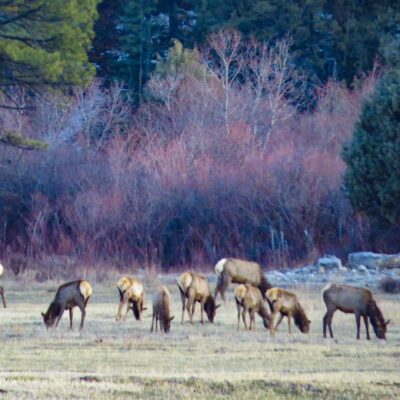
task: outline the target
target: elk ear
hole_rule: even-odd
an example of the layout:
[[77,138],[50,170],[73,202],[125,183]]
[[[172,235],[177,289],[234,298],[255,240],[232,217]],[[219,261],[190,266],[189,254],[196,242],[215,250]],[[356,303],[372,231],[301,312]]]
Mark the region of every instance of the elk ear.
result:
[[142,310],[142,311],[147,310],[147,307],[143,307]]
[[174,317],[175,316],[170,317],[169,321],[171,321],[175,318]]
[[42,313],[41,311],[41,315],[44,319],[45,315],[43,312]]
[[218,309],[221,305],[222,304],[217,304],[219,305],[216,305],[215,309]]
[[385,323],[386,327],[389,323],[390,325],[391,319],[390,319],[386,321]]

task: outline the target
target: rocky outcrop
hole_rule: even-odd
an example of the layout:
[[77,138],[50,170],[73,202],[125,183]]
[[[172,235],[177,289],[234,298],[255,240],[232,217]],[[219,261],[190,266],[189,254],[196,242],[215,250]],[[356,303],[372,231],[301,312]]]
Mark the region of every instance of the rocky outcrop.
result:
[[358,266],[363,266],[369,269],[389,269],[400,268],[400,254],[395,254],[391,255],[375,253],[371,252],[356,252],[348,254],[348,263],[349,267],[355,269],[360,267]]
[[341,261],[338,257],[331,255],[330,255],[318,259],[317,264],[317,265],[320,269],[323,268],[326,270],[336,270],[334,269],[343,270],[343,268],[344,268]]

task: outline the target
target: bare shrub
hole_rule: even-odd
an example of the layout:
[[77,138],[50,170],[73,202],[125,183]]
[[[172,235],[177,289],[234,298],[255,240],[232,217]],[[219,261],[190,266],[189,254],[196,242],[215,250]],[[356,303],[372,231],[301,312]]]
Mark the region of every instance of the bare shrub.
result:
[[400,279],[396,279],[388,277],[381,280],[380,285],[381,290],[385,292],[385,293],[396,294],[400,293]]

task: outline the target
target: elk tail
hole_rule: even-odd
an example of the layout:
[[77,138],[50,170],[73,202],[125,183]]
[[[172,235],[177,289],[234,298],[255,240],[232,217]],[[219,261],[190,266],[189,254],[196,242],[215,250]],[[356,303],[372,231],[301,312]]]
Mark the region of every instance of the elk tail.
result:
[[225,263],[226,265],[227,260],[228,259],[224,258],[220,260],[219,260],[215,266],[215,272],[218,278],[219,277],[220,277],[224,269]]

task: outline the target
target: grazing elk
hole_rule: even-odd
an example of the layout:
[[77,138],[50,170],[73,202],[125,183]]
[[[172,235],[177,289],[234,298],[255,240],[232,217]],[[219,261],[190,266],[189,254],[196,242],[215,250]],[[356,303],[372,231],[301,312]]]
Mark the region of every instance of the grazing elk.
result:
[[[291,318],[293,318],[296,325],[302,333],[308,333],[309,331],[311,322],[307,317],[295,294],[284,289],[278,288],[272,288],[266,291],[266,297],[272,311],[271,324],[271,335],[274,335],[277,328],[280,324],[285,316],[288,318],[288,324],[289,334],[291,334]],[[275,316],[280,313],[280,317],[276,325],[274,327]]]
[[[6,303],[4,293],[4,288],[0,286],[0,296],[2,297],[3,307],[6,308]],[[2,277],[4,270],[3,266],[2,265],[1,263],[0,266],[0,278]]]
[[333,314],[337,310],[347,313],[355,313],[357,329],[357,339],[360,339],[360,321],[362,316],[365,324],[367,340],[370,340],[368,318],[369,318],[376,335],[380,339],[386,339],[387,326],[391,320],[385,321],[381,311],[378,307],[373,297],[372,293],[369,289],[337,284],[330,284],[323,289],[323,299],[328,310],[323,318],[323,335],[326,339],[326,328],[328,325],[331,338],[333,338],[332,325]]
[[183,325],[184,319],[185,304],[189,315],[190,323],[193,323],[193,316],[195,308],[195,303],[198,302],[201,304],[201,323],[204,323],[203,311],[206,312],[209,322],[213,323],[216,313],[216,309],[221,305],[216,305],[214,298],[211,293],[209,284],[206,278],[200,274],[189,272],[185,272],[179,277],[177,281],[181,296],[182,306],[182,317],[181,322]]
[[158,321],[160,326],[160,331],[163,332],[168,333],[170,329],[171,321],[175,318],[170,316],[170,294],[168,290],[165,286],[159,286],[153,295],[153,308],[152,323],[151,327],[150,332],[153,332],[154,324],[155,320],[155,330],[157,333],[157,327]]
[[92,294],[92,289],[90,283],[84,280],[77,280],[61,285],[58,289],[55,296],[46,313],[42,313],[43,320],[47,328],[53,327],[53,326],[57,327],[65,310],[69,310],[70,323],[70,327],[72,330],[73,309],[76,305],[80,308],[81,314],[81,320],[80,329],[83,328],[86,313],[85,309],[88,301]]
[[215,299],[216,299],[219,292],[223,300],[225,300],[225,292],[230,284],[230,283],[249,284],[253,286],[258,287],[264,297],[266,292],[271,286],[267,279],[265,277],[258,263],[232,258],[223,258],[215,266],[215,270],[218,280],[214,295]]
[[237,286],[234,293],[237,309],[238,315],[237,330],[239,330],[240,324],[240,313],[242,309],[242,317],[244,324],[246,330],[248,330],[246,319],[246,313],[248,313],[250,317],[250,324],[249,329],[252,330],[253,325],[255,331],[255,313],[258,313],[263,320],[264,327],[269,330],[270,328],[271,317],[264,302],[262,294],[260,290],[256,287],[246,284],[247,285],[240,284],[242,285]]
[[116,322],[121,320],[122,307],[126,304],[126,310],[125,317],[122,319],[125,321],[127,317],[128,313],[131,307],[136,320],[141,320],[141,314],[146,308],[143,307],[144,301],[144,290],[143,285],[137,278],[131,277],[123,277],[118,281],[117,286],[120,297],[120,301],[116,317]]

